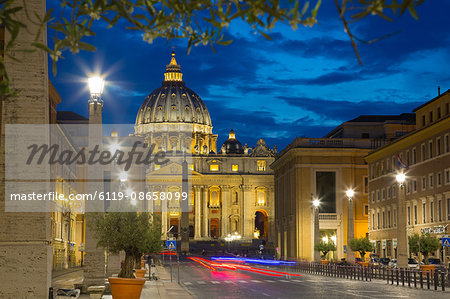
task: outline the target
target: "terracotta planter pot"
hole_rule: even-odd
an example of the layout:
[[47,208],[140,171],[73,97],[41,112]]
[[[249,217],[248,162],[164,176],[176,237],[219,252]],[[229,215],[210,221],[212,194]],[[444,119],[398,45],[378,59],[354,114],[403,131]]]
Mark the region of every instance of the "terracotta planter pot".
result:
[[421,268],[425,276],[428,271],[430,274],[430,276],[434,274],[435,266],[437,265],[421,265]]
[[113,299],[140,299],[141,294],[143,286],[145,282],[145,278],[124,278],[110,277],[108,278],[110,285]]
[[135,273],[136,278],[144,278],[146,273],[146,269],[136,269],[135,272],[136,270],[136,275]]
[[369,266],[369,262],[362,262],[360,263],[364,268]]
[[325,265],[329,264],[329,261],[327,260],[320,260],[320,263]]

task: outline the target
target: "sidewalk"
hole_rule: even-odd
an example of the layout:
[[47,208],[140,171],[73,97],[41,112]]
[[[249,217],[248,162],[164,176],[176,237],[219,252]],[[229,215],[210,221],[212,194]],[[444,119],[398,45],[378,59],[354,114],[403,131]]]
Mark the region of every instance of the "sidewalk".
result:
[[[141,295],[141,299],[147,299],[159,298],[164,299],[171,298],[194,298],[188,291],[177,283],[175,278],[172,283],[170,280],[170,273],[164,267],[160,266],[156,266],[155,273],[159,279],[157,281],[151,280],[145,282]],[[83,294],[77,299],[89,299],[89,295]],[[101,299],[112,299],[112,295],[103,295]],[[147,280],[150,273],[146,272]]]
[[175,279],[170,283],[170,274],[164,267],[160,266],[156,266],[156,274],[159,279],[156,281],[152,280],[145,283],[141,296],[142,299],[149,298],[194,298],[189,292],[177,283]]

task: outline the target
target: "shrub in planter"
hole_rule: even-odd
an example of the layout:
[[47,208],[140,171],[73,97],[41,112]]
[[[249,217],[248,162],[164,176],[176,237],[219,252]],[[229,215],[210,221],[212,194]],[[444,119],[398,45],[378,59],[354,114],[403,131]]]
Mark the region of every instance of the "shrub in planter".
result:
[[423,254],[425,264],[428,265],[429,263],[429,254],[438,250],[441,246],[439,239],[429,234],[424,234],[420,235],[418,234],[414,234],[408,237],[409,248],[411,253],[418,254],[419,252]]
[[125,259],[121,270],[118,276],[120,278],[134,278],[133,270],[135,265],[136,256],[142,256],[143,252],[150,250],[157,252],[161,246],[159,225],[155,221],[151,221],[151,217],[149,213],[126,212],[109,212],[100,215],[96,218],[95,229],[98,240],[97,246],[105,247],[109,252],[117,254],[121,251],[125,251]]
[[370,242],[368,238],[363,237],[361,238],[357,238],[350,240],[349,245],[352,251],[356,251],[360,253],[361,259],[361,260],[364,264],[365,261],[365,256],[366,252],[371,252],[375,249],[374,248],[373,244]]
[[334,242],[327,242],[321,241],[318,243],[316,243],[314,247],[315,251],[318,251],[322,253],[321,257],[323,261],[324,260],[325,260],[328,253],[328,252],[337,250],[336,245],[335,246]]

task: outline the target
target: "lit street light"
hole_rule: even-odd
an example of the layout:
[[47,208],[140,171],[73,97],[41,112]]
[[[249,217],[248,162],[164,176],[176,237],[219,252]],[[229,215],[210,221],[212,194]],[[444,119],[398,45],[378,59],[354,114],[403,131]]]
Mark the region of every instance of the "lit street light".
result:
[[404,184],[406,180],[405,174],[401,172],[396,175],[396,180],[399,186],[398,191],[397,211],[397,215],[394,214],[394,217],[398,217],[396,222],[397,226],[397,264],[399,268],[408,268],[408,256],[407,239],[405,209],[406,209],[405,196],[405,189]]
[[353,197],[355,193],[353,189],[351,188],[350,188],[346,190],[346,195],[348,199],[348,209],[347,230],[347,261],[352,264],[356,263],[355,262],[355,253],[351,250],[349,245],[351,240],[354,239],[354,222],[353,201]]
[[93,76],[88,79],[88,83],[91,96],[91,98],[101,99],[101,95],[103,92],[104,87],[104,83],[105,83],[103,78],[99,76]]
[[[311,193],[310,197],[312,205],[313,213],[314,228],[313,232],[314,244],[316,244],[320,242],[320,236],[319,215],[319,211],[320,201],[317,197],[313,197],[313,194]],[[319,262],[320,260],[320,254],[319,252],[314,250],[314,262]]]

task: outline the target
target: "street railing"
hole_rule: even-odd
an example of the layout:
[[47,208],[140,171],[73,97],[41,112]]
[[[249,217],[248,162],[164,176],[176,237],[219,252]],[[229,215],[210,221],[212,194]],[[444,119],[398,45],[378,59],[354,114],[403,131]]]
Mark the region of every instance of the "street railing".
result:
[[285,266],[286,270],[290,269],[296,272],[301,272],[311,274],[356,280],[367,281],[372,281],[372,279],[385,280],[388,284],[400,286],[405,286],[424,289],[445,290],[450,287],[450,269],[441,267],[435,269],[431,272],[417,269],[392,268],[381,266],[376,266],[372,265],[364,266],[360,264],[354,265],[343,265],[332,263],[326,264],[310,262],[297,262],[296,266]]

